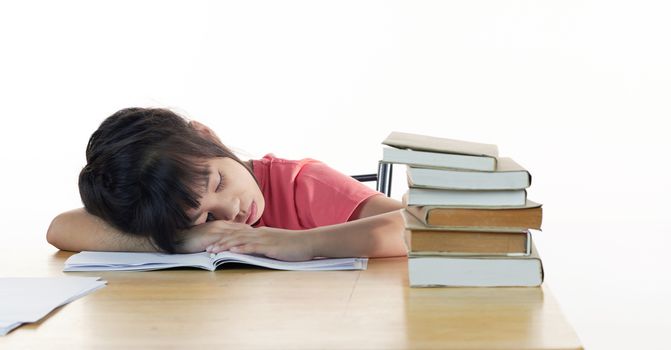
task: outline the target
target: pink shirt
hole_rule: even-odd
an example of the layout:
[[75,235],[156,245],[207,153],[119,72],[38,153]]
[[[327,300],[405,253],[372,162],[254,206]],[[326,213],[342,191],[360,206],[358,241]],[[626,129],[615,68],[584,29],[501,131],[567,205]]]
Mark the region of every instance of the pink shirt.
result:
[[290,160],[281,159],[268,154],[260,160],[253,160],[253,170],[258,181],[266,203],[265,210],[256,226],[264,226],[288,229],[306,229],[346,222],[358,206],[366,199],[379,193],[347,175],[341,173],[314,159]]

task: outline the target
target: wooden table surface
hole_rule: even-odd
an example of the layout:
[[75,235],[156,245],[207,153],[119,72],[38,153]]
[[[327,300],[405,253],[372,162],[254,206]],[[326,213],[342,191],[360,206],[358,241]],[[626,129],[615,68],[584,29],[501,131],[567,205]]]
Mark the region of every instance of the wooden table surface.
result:
[[27,254],[17,250],[6,251],[0,257],[0,276],[99,276],[108,281],[108,286],[56,310],[38,323],[23,325],[0,339],[0,349],[162,349],[210,346],[219,349],[574,349],[582,348],[578,338],[563,316],[548,288],[408,288],[407,260],[403,258],[379,259],[371,260],[367,271],[303,272],[275,271],[235,266],[214,272],[199,270],[171,270],[148,272],[62,273],[63,262],[71,254],[45,248]]

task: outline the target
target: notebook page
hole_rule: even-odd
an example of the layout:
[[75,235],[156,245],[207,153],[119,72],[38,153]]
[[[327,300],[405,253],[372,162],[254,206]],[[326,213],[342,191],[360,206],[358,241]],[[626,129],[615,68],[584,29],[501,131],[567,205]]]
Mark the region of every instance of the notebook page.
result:
[[214,258],[216,266],[229,262],[246,263],[252,265],[259,266],[267,268],[285,270],[308,271],[347,270],[361,270],[367,268],[367,258],[347,258],[325,259],[316,259],[307,261],[291,262],[278,260],[265,257],[227,252],[218,253]]
[[73,255],[66,260],[66,267],[63,271],[98,271],[121,270],[152,270],[169,268],[174,267],[198,267],[206,269],[212,269],[213,265],[207,253],[181,254],[144,253],[130,252],[97,252],[86,251]]

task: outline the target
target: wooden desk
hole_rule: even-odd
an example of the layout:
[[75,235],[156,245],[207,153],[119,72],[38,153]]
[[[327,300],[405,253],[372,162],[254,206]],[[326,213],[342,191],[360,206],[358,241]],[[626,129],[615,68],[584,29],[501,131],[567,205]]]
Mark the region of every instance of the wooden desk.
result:
[[367,271],[307,272],[290,272],[245,268],[222,270],[214,273],[200,270],[179,270],[144,272],[62,273],[63,262],[71,254],[44,249],[17,261],[19,253],[8,252],[0,256],[0,276],[100,276],[109,282],[107,287],[54,311],[40,323],[23,325],[0,340],[0,349],[126,349],[211,347],[218,349],[550,349],[579,349],[581,345],[573,330],[566,322],[548,288],[498,288],[486,289],[456,288],[410,289],[407,282],[407,261],[403,258],[371,260]]

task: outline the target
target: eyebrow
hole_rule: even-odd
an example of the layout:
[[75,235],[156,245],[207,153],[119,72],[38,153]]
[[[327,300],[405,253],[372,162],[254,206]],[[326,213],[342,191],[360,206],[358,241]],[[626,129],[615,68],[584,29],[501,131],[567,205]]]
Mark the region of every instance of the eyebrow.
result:
[[[210,186],[210,182],[211,174],[214,172],[211,170],[212,169],[208,170],[208,175],[206,178],[205,192],[207,192],[209,190]],[[193,226],[195,225],[195,221],[201,216],[202,216],[202,211],[198,211],[197,213],[190,218],[190,222],[192,225]]]

